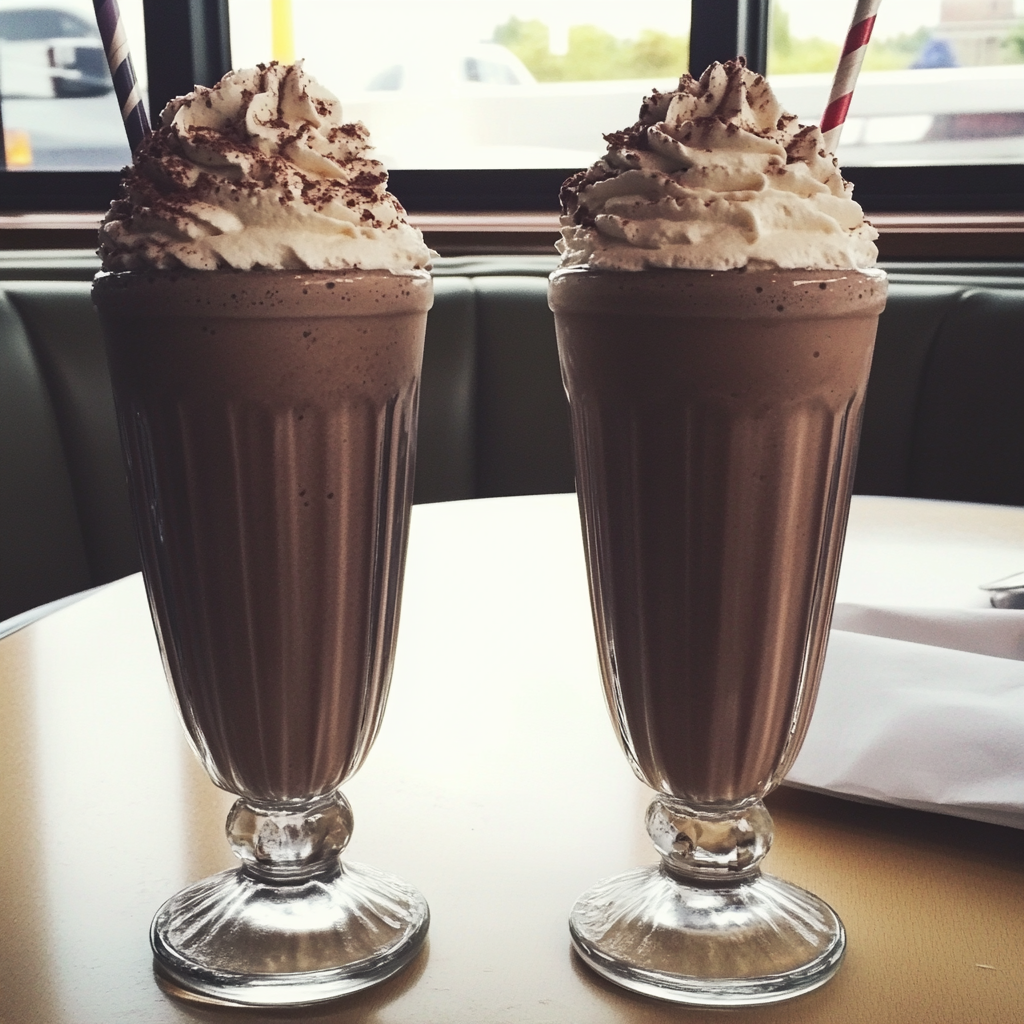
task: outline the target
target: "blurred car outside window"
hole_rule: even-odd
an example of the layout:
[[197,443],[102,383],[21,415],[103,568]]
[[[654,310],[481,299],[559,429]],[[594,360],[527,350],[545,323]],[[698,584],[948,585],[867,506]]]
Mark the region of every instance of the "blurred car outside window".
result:
[[[0,0],[0,113],[3,123],[6,170],[116,170],[130,161],[130,154],[90,0]],[[136,70],[145,89],[145,54],[141,0],[121,0],[120,6],[129,33]]]

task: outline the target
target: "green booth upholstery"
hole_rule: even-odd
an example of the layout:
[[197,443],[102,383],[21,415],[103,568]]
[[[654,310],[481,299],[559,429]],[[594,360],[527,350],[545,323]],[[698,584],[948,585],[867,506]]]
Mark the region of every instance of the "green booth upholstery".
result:
[[[0,620],[138,569],[100,330],[89,297],[89,279],[97,267],[88,253],[0,255]],[[856,486],[857,492],[1024,505],[1024,267],[997,265],[893,265],[889,305],[882,317],[867,400]],[[573,490],[573,477],[567,406],[560,382],[552,319],[546,304],[546,278],[555,261],[547,257],[442,258],[435,271],[436,304],[429,317],[423,374],[416,498],[419,502]]]

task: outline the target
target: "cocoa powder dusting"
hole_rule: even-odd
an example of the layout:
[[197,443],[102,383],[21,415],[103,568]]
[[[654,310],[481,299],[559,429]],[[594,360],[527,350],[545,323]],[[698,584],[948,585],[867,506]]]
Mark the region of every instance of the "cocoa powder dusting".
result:
[[[377,230],[400,231],[411,236],[396,244],[418,254],[400,257],[417,266],[429,265],[429,252],[405,220],[402,205],[386,192],[387,173],[368,151],[369,134],[362,122],[341,122],[338,102],[302,72],[301,64],[285,67],[271,61],[250,71],[233,72],[212,89],[201,88],[169,103],[156,130],[146,138],[123,177],[101,230],[100,249],[107,269],[132,269],[142,264],[166,269],[181,265],[203,269],[224,265],[222,254],[240,244],[244,252],[270,246],[265,266],[275,265],[275,251],[293,248],[273,236],[283,231],[278,210],[297,205],[304,220],[295,222],[295,230],[310,232],[331,261],[339,259],[331,247],[350,245],[353,224],[360,224],[365,239]],[[257,233],[243,240],[241,232],[254,228],[271,229],[267,242]],[[213,241],[222,235],[238,235],[239,242]]]

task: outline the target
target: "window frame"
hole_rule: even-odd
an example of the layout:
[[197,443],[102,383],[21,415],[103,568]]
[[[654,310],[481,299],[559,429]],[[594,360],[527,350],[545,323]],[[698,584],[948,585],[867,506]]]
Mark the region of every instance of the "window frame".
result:
[[[856,185],[856,199],[867,212],[963,212],[1024,210],[1024,164],[950,165],[886,167],[843,167],[844,175]],[[144,0],[151,109],[156,115],[169,98],[189,90],[194,82],[213,84],[231,67],[228,0]],[[579,168],[543,169],[486,170],[394,170],[390,177],[392,191],[412,213],[471,212],[516,212],[556,210],[560,183]],[[692,0],[691,59],[702,69],[709,61],[744,54],[753,68],[763,71],[767,53],[769,0]],[[0,213],[93,211],[105,209],[115,195],[121,172],[1,171]]]

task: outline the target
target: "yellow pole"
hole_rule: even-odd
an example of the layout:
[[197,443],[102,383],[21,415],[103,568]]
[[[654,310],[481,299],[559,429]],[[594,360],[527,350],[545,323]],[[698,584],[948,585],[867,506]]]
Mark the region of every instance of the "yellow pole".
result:
[[33,163],[33,155],[30,135],[26,130],[14,128],[16,129],[3,129],[4,143],[7,168],[30,168]]
[[272,59],[285,64],[294,63],[295,57],[294,36],[291,0],[271,0]]

